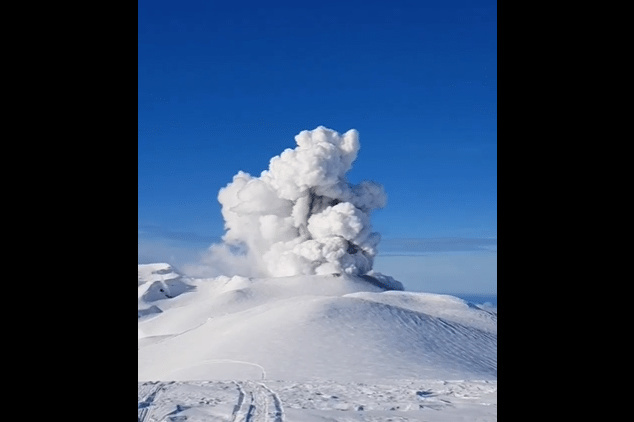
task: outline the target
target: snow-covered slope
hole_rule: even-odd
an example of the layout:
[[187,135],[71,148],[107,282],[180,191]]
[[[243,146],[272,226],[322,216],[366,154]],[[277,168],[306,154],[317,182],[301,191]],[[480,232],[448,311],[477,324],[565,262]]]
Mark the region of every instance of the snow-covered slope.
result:
[[138,381],[174,381],[255,379],[294,380],[298,382],[317,379],[350,382],[405,379],[427,379],[448,380],[465,379],[494,380],[497,376],[497,314],[451,296],[386,290],[362,278],[345,275],[322,275],[253,279],[241,277],[221,277],[210,279],[192,279],[180,276],[167,264],[139,265]]
[[168,264],[162,263],[150,264],[138,265],[138,319],[147,315],[163,312],[155,303],[164,299],[170,299],[194,288],[185,282],[180,274],[176,273],[172,267]]

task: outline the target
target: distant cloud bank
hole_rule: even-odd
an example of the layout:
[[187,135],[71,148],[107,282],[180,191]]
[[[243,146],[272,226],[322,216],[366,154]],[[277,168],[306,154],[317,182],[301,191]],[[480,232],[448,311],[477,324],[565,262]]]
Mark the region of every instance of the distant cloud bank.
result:
[[138,225],[138,239],[158,239],[164,241],[171,241],[191,243],[191,244],[198,243],[202,243],[206,245],[220,241],[220,237],[216,237],[203,235],[194,232],[178,231],[169,230],[157,225]]
[[484,251],[497,252],[497,238],[388,238],[382,240],[379,249],[379,255],[418,255],[427,253],[446,252],[465,252]]

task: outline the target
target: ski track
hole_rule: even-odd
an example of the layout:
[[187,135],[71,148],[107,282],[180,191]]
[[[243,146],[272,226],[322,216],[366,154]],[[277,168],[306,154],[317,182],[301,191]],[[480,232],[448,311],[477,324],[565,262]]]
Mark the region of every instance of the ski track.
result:
[[231,421],[234,422],[285,422],[284,411],[279,396],[272,390],[263,383],[248,381],[242,382],[234,381],[237,387],[239,395],[238,402],[235,406]]
[[246,420],[246,414],[244,402],[245,402],[246,394],[240,383],[233,381],[236,386],[238,390],[238,401],[234,408],[232,415],[231,422],[241,421]]
[[149,389],[149,393],[145,396],[143,400],[138,403],[138,422],[144,422],[152,420],[151,416],[158,393],[162,390],[166,383],[160,382],[154,383],[144,383],[144,385],[154,385]]

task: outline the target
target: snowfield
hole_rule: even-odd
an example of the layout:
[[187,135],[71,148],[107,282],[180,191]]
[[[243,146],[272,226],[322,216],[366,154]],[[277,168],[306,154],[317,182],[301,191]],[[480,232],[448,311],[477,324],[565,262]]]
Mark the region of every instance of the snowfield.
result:
[[281,421],[319,422],[326,421],[439,421],[453,422],[466,421],[497,421],[497,382],[488,380],[474,381],[406,380],[381,384],[347,383],[319,380],[308,382],[243,380],[233,381],[198,381],[144,382],[138,384],[138,421]]
[[464,421],[497,421],[497,310],[478,306],[452,296],[385,289],[363,278],[344,274],[257,278],[236,277],[191,278],[180,275],[167,264],[138,265],[138,421]]

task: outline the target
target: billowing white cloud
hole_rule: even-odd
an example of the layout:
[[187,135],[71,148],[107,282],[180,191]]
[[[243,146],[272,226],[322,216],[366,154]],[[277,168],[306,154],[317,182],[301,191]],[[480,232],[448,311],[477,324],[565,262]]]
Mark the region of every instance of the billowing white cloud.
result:
[[341,272],[360,275],[371,272],[380,237],[378,233],[372,232],[369,216],[373,210],[385,206],[386,196],[381,184],[366,181],[354,186],[347,181],[346,176],[357,156],[360,146],[358,132],[353,129],[341,134],[333,130],[320,126],[311,131],[305,130],[294,137],[297,145],[294,149],[287,149],[270,160],[269,168],[256,177],[242,171],[238,172],[227,186],[221,189],[218,195],[226,230],[222,244],[212,245],[197,272],[201,274],[201,268],[206,268],[208,275],[237,275],[263,277],[321,274]]

